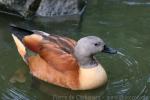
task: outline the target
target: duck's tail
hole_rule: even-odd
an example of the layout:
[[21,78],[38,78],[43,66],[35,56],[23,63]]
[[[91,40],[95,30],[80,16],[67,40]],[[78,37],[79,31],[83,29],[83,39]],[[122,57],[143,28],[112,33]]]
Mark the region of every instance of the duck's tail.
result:
[[10,31],[21,40],[22,40],[22,39],[24,36],[33,34],[34,32],[30,30],[25,29],[21,27],[19,27],[13,24],[10,24]]
[[33,32],[29,30],[24,29],[20,27],[18,27],[15,25],[11,24],[10,27],[10,31],[11,29],[12,36],[14,40],[19,53],[25,62],[27,63],[26,57],[27,53],[25,45],[23,43],[23,37],[27,35],[31,35]]

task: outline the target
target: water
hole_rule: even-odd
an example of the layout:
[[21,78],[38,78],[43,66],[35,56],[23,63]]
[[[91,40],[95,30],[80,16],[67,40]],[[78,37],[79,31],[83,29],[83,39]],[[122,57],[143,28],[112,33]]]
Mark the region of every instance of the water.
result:
[[[57,100],[88,100],[100,100],[98,99],[107,100],[149,100],[150,93],[149,89],[150,81],[150,56],[149,58],[150,50],[149,52],[150,47],[149,42],[150,44],[150,12],[150,6],[148,0],[95,0],[90,2],[84,17],[82,18],[84,19],[82,24],[79,28],[76,23],[72,22],[68,22],[60,24],[58,23],[53,23],[45,24],[45,26],[41,23],[30,21],[26,21],[19,18],[0,14],[0,57],[0,99],[3,100],[48,100],[52,99]],[[21,58],[18,54],[8,28],[8,23],[14,23],[27,28],[34,29],[39,29],[51,33],[55,33],[73,38],[77,40],[81,37],[89,35],[95,35],[103,38],[106,43],[110,46],[118,49],[120,53],[117,55],[102,54],[96,55],[98,59],[104,67],[108,75],[108,84],[104,87],[93,90],[83,91],[73,91],[55,86],[38,80],[33,79],[31,75],[27,66],[23,62]],[[17,70],[23,70],[26,80],[23,84],[18,82],[12,84],[10,80]]]

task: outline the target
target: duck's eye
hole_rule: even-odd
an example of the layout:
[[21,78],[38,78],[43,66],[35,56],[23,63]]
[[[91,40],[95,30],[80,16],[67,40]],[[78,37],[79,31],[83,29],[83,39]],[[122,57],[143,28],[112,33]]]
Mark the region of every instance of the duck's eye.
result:
[[94,44],[96,46],[100,46],[102,44],[99,42]]

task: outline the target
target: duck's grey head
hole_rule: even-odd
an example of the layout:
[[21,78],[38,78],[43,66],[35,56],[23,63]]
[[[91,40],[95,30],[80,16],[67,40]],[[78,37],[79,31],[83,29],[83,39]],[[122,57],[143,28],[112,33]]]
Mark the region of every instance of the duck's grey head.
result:
[[[113,54],[117,53],[117,51],[111,48],[108,48],[105,43],[101,38],[94,36],[88,36],[83,38],[82,38],[78,41],[76,46],[75,48],[75,52],[74,52],[76,57],[77,57],[78,60],[82,60],[83,61],[88,59],[86,58],[89,58],[99,52],[104,52]],[[85,62],[87,62],[86,60]]]
[[89,56],[97,53],[102,51],[104,48],[105,43],[104,42],[102,39],[95,36],[89,36],[82,38],[80,40],[79,39],[75,48],[75,52],[76,50],[78,54],[79,53],[81,55],[85,56]]

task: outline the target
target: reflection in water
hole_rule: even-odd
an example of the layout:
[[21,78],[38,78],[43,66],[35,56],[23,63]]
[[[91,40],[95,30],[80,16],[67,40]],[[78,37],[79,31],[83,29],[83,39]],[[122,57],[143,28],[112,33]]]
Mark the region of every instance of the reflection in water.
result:
[[150,5],[150,2],[137,2],[127,1],[123,1],[123,3],[131,6],[136,5]]
[[12,76],[9,81],[11,82],[9,83],[17,83],[15,82],[24,83],[26,80],[25,73],[23,69],[21,68],[17,70],[14,74],[13,76],[12,74]]

